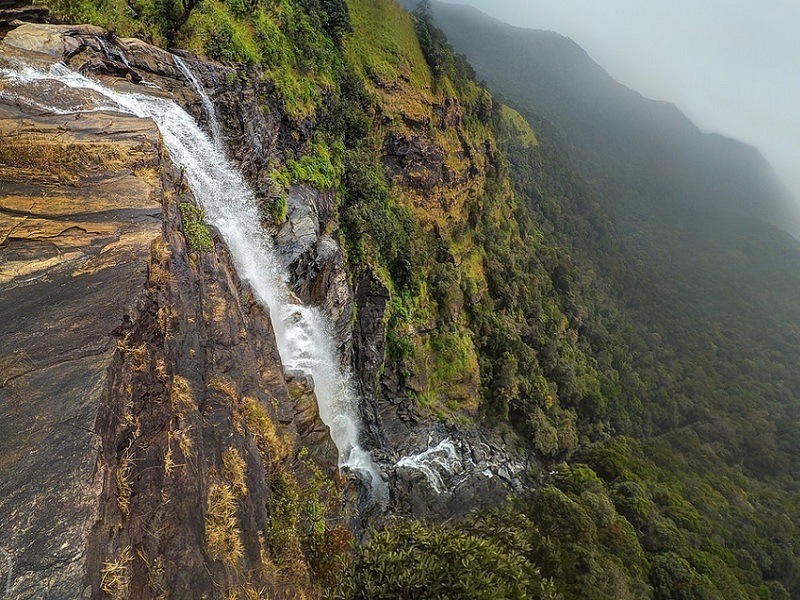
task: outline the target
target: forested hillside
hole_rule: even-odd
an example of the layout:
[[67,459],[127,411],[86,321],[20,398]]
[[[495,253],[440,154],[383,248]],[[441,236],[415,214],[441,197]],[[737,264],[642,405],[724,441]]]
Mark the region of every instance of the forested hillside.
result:
[[[436,3],[432,10],[436,22],[477,68],[478,75],[539,127],[541,140],[545,130],[568,151],[570,164],[593,184],[595,202],[613,225],[614,236],[605,242],[624,267],[607,271],[617,305],[624,307],[623,339],[628,343],[637,377],[635,396],[643,411],[615,427],[644,443],[665,477],[680,485],[687,499],[702,513],[718,519],[719,505],[699,490],[699,481],[735,481],[752,505],[759,492],[782,499],[783,508],[753,510],[763,522],[749,530],[760,531],[770,520],[794,514],[798,382],[793,366],[799,353],[797,330],[799,280],[796,267],[799,255],[797,241],[764,222],[769,220],[792,231],[792,217],[777,221],[774,211],[787,210],[787,196],[760,155],[732,141],[702,134],[672,107],[650,101],[614,82],[570,40],[549,32],[528,31],[504,25],[469,8]],[[753,538],[742,534],[742,524],[751,518],[730,506],[737,518],[728,519],[729,535],[756,557]],[[756,563],[764,573],[789,572],[774,545],[771,558]]]
[[[332,202],[320,233],[339,246],[352,312],[340,310],[335,328],[349,331],[335,340],[363,395],[364,444],[387,465],[416,437],[443,429],[453,436],[483,435],[512,455],[526,456],[526,470],[510,485],[494,474],[454,512],[420,508],[422,496],[402,499],[396,465],[392,503],[348,520],[353,537],[342,530],[336,492],[301,456],[270,457],[277,442],[264,416],[257,419],[261,458],[303,467],[297,483],[286,466],[273,466],[266,506],[268,526],[250,535],[271,558],[243,574],[241,556],[204,554],[236,587],[226,588],[229,597],[267,597],[265,589],[295,597],[374,598],[715,598],[787,598],[800,596],[800,490],[795,482],[800,451],[800,324],[800,245],[768,222],[789,223],[785,193],[755,152],[728,140],[704,137],[670,107],[643,105],[599,74],[575,45],[549,34],[534,41],[459,8],[423,5],[410,15],[393,0],[47,0],[53,20],[94,23],[111,31],[108,40],[133,36],[163,47],[176,47],[224,65],[225,78],[212,97],[254,97],[262,118],[277,122],[273,153],[246,148],[248,120],[225,124],[230,153],[257,191],[265,227],[284,236],[298,186],[331,193]],[[221,516],[235,534],[237,508]],[[641,128],[644,121],[665,134],[651,139]],[[155,587],[134,597],[160,597]],[[108,55],[96,71],[109,75]],[[219,394],[237,395],[217,382]]]

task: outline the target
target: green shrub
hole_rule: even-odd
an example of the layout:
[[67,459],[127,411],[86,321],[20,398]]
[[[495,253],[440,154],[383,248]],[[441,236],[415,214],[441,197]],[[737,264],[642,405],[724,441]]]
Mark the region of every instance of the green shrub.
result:
[[340,142],[331,146],[315,141],[309,145],[308,152],[297,158],[289,158],[274,178],[285,187],[294,183],[307,183],[320,190],[327,190],[336,186],[342,173],[342,157],[344,149]]
[[396,287],[400,290],[414,290],[418,284],[419,271],[414,257],[413,240],[418,239],[415,222],[407,208],[393,200],[383,174],[383,170],[375,154],[367,149],[361,148],[345,153],[343,181],[344,195],[342,222],[351,250],[351,258],[363,260],[376,259],[378,264],[387,269]]
[[288,209],[286,196],[283,194],[276,198],[270,206],[270,214],[275,224],[279,226],[283,225],[287,219],[287,213]]
[[515,552],[483,539],[441,526],[426,527],[416,522],[404,522],[376,535],[360,549],[331,597],[344,600],[361,600],[384,598],[402,598],[406,600],[444,598],[461,598],[473,600],[506,599],[553,599],[558,597],[551,583],[542,579],[537,568]]
[[45,4],[57,18],[70,22],[74,22],[97,23],[100,18],[97,8],[91,0],[48,0]]
[[188,39],[195,38],[195,48],[205,55],[215,60],[222,61],[256,64],[260,63],[261,57],[258,45],[254,39],[252,26],[245,20],[236,18],[226,6],[215,0],[209,0],[200,5],[200,10],[195,12],[186,25]]
[[180,209],[183,225],[183,230],[189,247],[192,251],[200,253],[210,251],[213,247],[210,233],[204,222],[204,211],[199,207],[193,204],[183,201],[180,205]]
[[406,334],[413,310],[413,300],[409,294],[400,292],[392,295],[389,302],[389,318],[386,330],[386,355],[391,363],[400,363],[412,354],[414,347],[412,342]]

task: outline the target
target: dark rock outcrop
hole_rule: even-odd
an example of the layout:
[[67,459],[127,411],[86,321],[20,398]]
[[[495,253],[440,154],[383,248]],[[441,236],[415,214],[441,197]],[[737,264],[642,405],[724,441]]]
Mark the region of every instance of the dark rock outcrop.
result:
[[46,7],[40,6],[34,6],[29,0],[0,0],[0,27],[9,25],[19,20],[38,22],[47,16],[49,11]]
[[331,332],[344,369],[350,367],[352,329],[351,320],[353,307],[352,294],[341,250],[335,239],[328,232],[336,225],[333,220],[335,196],[333,190],[319,191],[307,185],[294,185],[285,194],[287,205],[287,221],[280,227],[275,240],[276,246],[291,277],[293,290],[301,301],[322,308],[331,323]]
[[444,168],[444,158],[441,150],[434,145],[424,136],[407,137],[390,134],[384,142],[383,149],[384,156],[383,163],[388,173],[401,185],[428,192],[441,183],[449,184],[453,183],[450,172]]

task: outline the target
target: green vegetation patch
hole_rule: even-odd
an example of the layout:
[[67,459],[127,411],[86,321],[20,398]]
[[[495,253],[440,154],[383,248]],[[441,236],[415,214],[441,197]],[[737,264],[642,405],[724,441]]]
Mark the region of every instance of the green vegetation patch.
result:
[[397,290],[410,290],[415,288],[419,275],[415,258],[415,246],[420,237],[416,232],[416,225],[408,209],[393,198],[386,181],[376,152],[363,146],[345,154],[344,163],[342,217],[342,224],[348,246],[348,257],[352,262],[369,264],[386,270]]
[[386,84],[393,83],[402,75],[408,79],[412,86],[419,90],[430,89],[432,82],[430,72],[421,51],[411,16],[395,2],[384,0],[348,0],[354,34],[348,39],[346,44],[348,55],[363,76],[375,82]]
[[272,178],[285,189],[295,183],[306,183],[320,190],[328,190],[334,188],[340,180],[343,170],[344,145],[339,141],[329,145],[315,139],[309,146],[308,151],[297,158],[291,157],[287,159],[283,166],[272,174]]
[[188,202],[181,202],[180,207],[184,234],[190,249],[195,252],[201,253],[210,251],[213,247],[211,235],[204,221],[205,216],[203,211],[200,207]]
[[509,142],[520,145],[522,148],[527,149],[538,145],[538,141],[533,130],[528,122],[520,113],[504,104],[497,105],[499,112],[499,117],[497,127],[498,143]]
[[274,223],[278,226],[282,225],[286,222],[288,215],[288,211],[287,198],[285,194],[282,194],[275,198],[269,207],[269,211]]
[[130,0],[41,0],[55,16],[68,22],[96,24],[122,37],[134,36],[163,47],[176,46],[217,61],[240,63],[262,67],[264,79],[272,83],[283,104],[283,109],[290,118],[301,119],[314,115],[324,96],[333,90],[337,74],[341,69],[341,56],[337,47],[350,28],[349,13],[343,0],[276,0],[271,2],[246,0]]
[[421,599],[444,598],[468,598],[472,600],[507,599],[551,600],[559,597],[551,583],[543,579],[537,569],[515,550],[464,532],[439,526],[427,527],[415,522],[401,522],[388,530],[378,533],[364,546],[360,548],[345,574],[338,588],[330,597],[345,600],[388,598]]

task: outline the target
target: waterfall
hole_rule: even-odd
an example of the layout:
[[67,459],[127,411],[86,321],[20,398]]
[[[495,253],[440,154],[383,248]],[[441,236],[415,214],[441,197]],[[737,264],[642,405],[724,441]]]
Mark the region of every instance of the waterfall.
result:
[[129,61],[123,52],[121,52],[111,45],[101,36],[96,36],[96,38],[99,43],[104,54],[109,60],[121,62],[123,64],[130,69]]
[[422,472],[433,490],[438,493],[442,493],[445,488],[442,472],[448,475],[452,475],[454,465],[458,460],[457,450],[451,440],[445,439],[436,446],[427,449],[420,453],[403,457],[397,462],[397,466],[409,468]]
[[151,119],[156,123],[172,160],[184,170],[187,181],[210,223],[219,231],[229,250],[239,277],[250,284],[256,297],[270,312],[279,351],[285,369],[300,371],[313,377],[321,418],[329,426],[332,438],[339,451],[339,465],[358,472],[371,484],[374,499],[384,502],[388,497],[388,488],[368,451],[359,446],[358,402],[349,374],[340,369],[327,320],[318,309],[300,304],[288,289],[288,278],[275,254],[270,236],[261,226],[261,218],[256,200],[241,174],[233,168],[221,150],[186,111],[173,101],[137,93],[117,92],[70,70],[64,64],[56,64],[47,73],[28,67],[18,70],[0,69],[0,76],[21,84],[39,83],[52,86],[55,81],[68,88],[90,91],[100,100],[92,110],[105,109]]
[[210,128],[213,140],[217,148],[222,148],[222,131],[217,116],[215,108],[203,86],[194,74],[180,57],[173,55],[173,59],[177,67],[187,79],[200,98],[204,112]]

